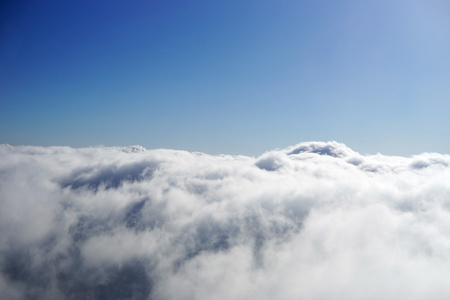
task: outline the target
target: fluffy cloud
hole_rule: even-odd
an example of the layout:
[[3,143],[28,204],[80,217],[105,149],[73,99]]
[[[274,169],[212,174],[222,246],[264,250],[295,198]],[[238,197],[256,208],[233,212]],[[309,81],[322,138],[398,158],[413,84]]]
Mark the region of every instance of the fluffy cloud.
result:
[[6,145],[0,146],[0,299],[336,299],[448,299],[450,295],[447,279],[450,274],[450,156],[433,153],[426,153],[408,158],[378,155],[362,155],[337,142],[308,142],[281,150],[270,151],[256,158],[243,156],[218,156],[169,150],[147,150],[137,146],[125,148],[13,147]]

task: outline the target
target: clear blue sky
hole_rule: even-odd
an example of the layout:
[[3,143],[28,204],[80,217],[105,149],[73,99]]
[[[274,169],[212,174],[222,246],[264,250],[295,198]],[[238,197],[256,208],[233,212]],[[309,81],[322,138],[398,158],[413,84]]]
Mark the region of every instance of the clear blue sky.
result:
[[148,148],[168,148],[217,153],[257,155],[267,150],[310,140],[337,140],[361,152],[406,155],[429,151],[450,153],[450,2],[446,0],[306,1],[165,1],[11,1],[1,6],[0,69],[0,142],[15,145],[123,146],[139,144]]

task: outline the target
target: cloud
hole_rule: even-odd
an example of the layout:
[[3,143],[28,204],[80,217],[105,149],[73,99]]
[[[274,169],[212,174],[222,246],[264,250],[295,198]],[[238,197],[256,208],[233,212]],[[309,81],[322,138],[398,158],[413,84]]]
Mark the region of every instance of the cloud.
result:
[[4,145],[0,148],[0,299],[342,299],[448,299],[450,292],[446,278],[450,277],[450,156],[434,153],[405,157],[360,154],[337,142],[307,142],[284,149],[269,151],[256,158],[243,156],[212,155],[169,150],[147,150],[138,146],[123,148],[15,147]]

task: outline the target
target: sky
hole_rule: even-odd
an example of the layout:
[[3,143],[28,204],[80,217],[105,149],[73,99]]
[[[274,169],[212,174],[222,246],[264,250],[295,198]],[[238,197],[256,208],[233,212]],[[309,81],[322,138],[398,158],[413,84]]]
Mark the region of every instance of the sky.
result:
[[141,145],[149,149],[162,148],[257,156],[268,150],[288,146],[304,141],[336,141],[344,143],[359,152],[407,156],[424,152],[450,153],[450,123],[450,3],[443,0],[313,1],[67,1],[9,1],[1,6],[0,60],[0,144],[45,146],[58,145],[73,147]]

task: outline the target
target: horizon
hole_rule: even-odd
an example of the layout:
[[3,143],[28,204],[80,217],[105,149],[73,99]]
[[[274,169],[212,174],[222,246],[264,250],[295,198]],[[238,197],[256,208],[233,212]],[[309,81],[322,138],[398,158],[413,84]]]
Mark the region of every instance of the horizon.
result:
[[274,151],[283,151],[303,145],[315,144],[319,145],[328,144],[338,144],[360,155],[367,156],[374,156],[381,155],[387,157],[399,157],[410,158],[428,154],[437,154],[446,156],[450,154],[428,151],[406,155],[390,154],[379,152],[368,153],[366,152],[361,152],[339,141],[330,140],[328,141],[303,141],[286,146],[269,149],[255,155],[236,153],[210,153],[201,151],[171,148],[148,148],[138,144],[132,145],[120,146],[98,145],[94,145],[75,147],[64,145],[51,145],[47,146],[35,145],[13,145],[6,143],[0,144],[0,146],[3,146],[15,148],[57,148],[86,149],[105,148],[118,149],[122,149],[124,150],[129,149],[133,152],[166,150],[193,153],[199,153],[211,156],[219,156],[223,155],[230,156],[245,156],[251,158],[257,158]]

